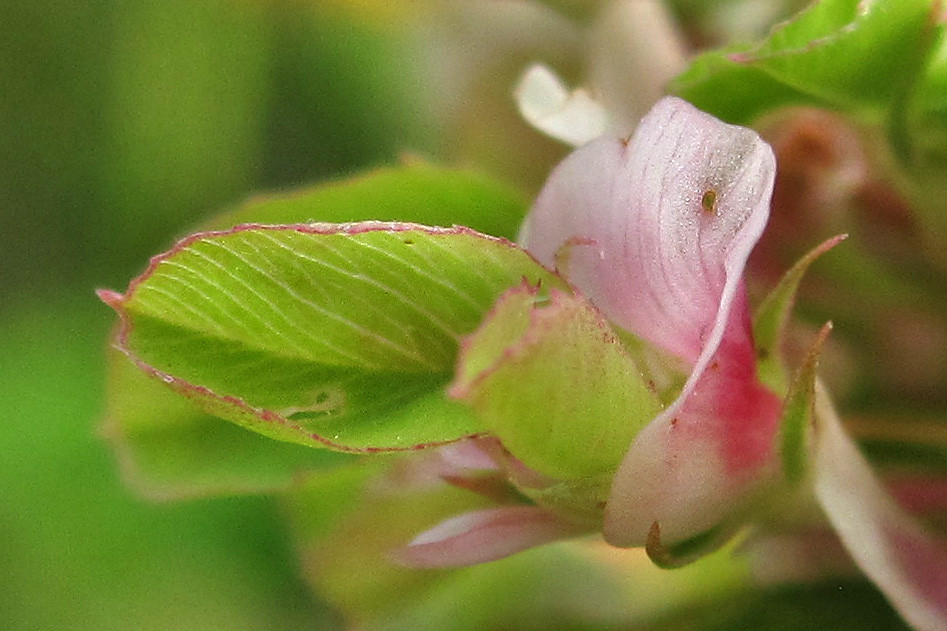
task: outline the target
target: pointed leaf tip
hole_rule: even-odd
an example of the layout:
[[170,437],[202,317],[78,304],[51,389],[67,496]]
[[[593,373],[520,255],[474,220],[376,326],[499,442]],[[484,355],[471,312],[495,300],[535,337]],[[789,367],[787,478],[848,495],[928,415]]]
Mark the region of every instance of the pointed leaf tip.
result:
[[756,345],[760,378],[768,386],[777,392],[785,392],[787,388],[787,376],[778,351],[788,322],[799,286],[809,267],[820,257],[846,239],[848,235],[843,233],[828,239],[811,250],[796,262],[764,299],[753,318],[753,335]]
[[475,417],[461,404],[447,399],[442,392],[451,375],[458,339],[473,330],[502,292],[525,277],[552,286],[564,285],[526,253],[509,242],[464,228],[450,229],[399,223],[366,222],[355,224],[243,225],[224,231],[197,233],[154,259],[143,275],[133,280],[125,297],[106,291],[102,299],[121,306],[122,327],[117,338],[122,349],[135,360],[139,368],[197,402],[204,411],[279,440],[346,451],[373,452],[429,447],[479,433]]
[[124,296],[116,291],[108,289],[97,289],[95,292],[100,300],[113,309],[118,310],[124,300]]

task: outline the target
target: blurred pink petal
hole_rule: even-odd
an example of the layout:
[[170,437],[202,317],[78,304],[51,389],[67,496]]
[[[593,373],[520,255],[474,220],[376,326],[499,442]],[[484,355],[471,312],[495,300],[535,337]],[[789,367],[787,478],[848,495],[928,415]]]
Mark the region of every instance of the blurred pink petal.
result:
[[590,85],[594,94],[601,95],[601,101],[612,117],[611,128],[617,134],[626,134],[633,130],[637,122],[665,93],[667,84],[686,67],[688,58],[688,45],[666,2],[659,0],[620,0],[606,3],[597,17],[589,37]]
[[491,437],[475,437],[448,444],[437,449],[437,453],[444,468],[443,474],[460,473],[471,471],[495,471],[499,468],[491,453],[499,441]]
[[408,546],[394,552],[395,559],[405,565],[420,568],[452,567],[473,565],[500,559],[532,547],[571,537],[581,533],[581,528],[563,521],[551,513],[534,506],[510,506],[467,513],[451,518],[420,534]]
[[882,591],[903,617],[917,629],[924,631],[947,631],[947,541],[935,537],[902,510],[880,484],[867,462],[844,431],[823,390],[817,393],[814,459],[815,492],[825,512],[851,556],[862,570]]

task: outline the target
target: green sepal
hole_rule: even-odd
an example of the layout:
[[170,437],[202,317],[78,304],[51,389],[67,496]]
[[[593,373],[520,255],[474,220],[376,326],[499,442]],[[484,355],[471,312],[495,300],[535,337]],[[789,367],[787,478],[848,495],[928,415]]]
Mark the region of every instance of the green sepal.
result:
[[753,334],[757,352],[757,364],[760,380],[777,393],[785,393],[789,385],[789,379],[780,355],[781,346],[800,282],[808,269],[814,261],[848,237],[843,234],[829,239],[811,250],[794,264],[760,304],[753,318]]
[[483,428],[499,438],[511,453],[536,471],[557,479],[574,479],[615,471],[636,433],[660,411],[659,401],[604,318],[583,297],[553,289],[547,296],[529,285],[521,285],[505,293],[475,333],[464,341],[458,364],[457,377],[450,390],[452,396],[473,408]]
[[664,569],[675,569],[684,567],[718,550],[733,538],[735,529],[728,524],[721,524],[711,529],[669,546],[665,545],[661,538],[659,522],[654,522],[649,531],[645,548],[648,556],[655,565]]
[[780,422],[778,437],[783,476],[791,484],[796,484],[806,477],[810,452],[809,433],[813,423],[816,377],[819,355],[823,345],[832,328],[831,322],[823,326],[798,371],[786,397]]

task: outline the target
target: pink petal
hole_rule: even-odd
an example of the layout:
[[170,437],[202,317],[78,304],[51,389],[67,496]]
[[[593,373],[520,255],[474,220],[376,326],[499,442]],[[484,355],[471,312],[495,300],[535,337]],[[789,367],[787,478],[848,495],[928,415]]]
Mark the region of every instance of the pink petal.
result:
[[532,547],[575,536],[582,532],[581,528],[563,521],[554,515],[534,506],[512,506],[471,512],[448,519],[418,536],[407,546],[394,553],[395,559],[406,565],[419,568],[453,567],[473,565],[500,559]]
[[731,304],[740,291],[742,274],[747,256],[765,227],[775,167],[772,150],[751,130],[722,123],[676,97],[663,98],[641,122],[630,142],[608,138],[595,141],[572,153],[553,172],[527,220],[520,240],[542,263],[552,266],[564,262],[567,277],[616,324],[693,363],[712,355],[722,335]]
[[609,139],[593,142],[573,153],[553,172],[525,224],[521,240],[542,263],[555,265],[615,323],[688,362],[694,368],[677,401],[639,434],[615,477],[603,529],[607,540],[616,545],[643,545],[654,521],[659,523],[664,540],[673,543],[716,526],[765,475],[772,462],[772,442],[779,416],[779,401],[757,381],[750,323],[742,277],[747,257],[766,226],[776,164],[771,150],[753,131],[723,123],[677,98],[663,98],[641,122],[630,142]]
[[819,392],[817,396],[814,458],[815,492],[825,512],[851,556],[864,573],[878,586],[906,621],[921,631],[947,630],[947,540],[936,538],[902,510],[874,476],[869,465],[844,431],[824,392]]
[[[604,536],[608,542],[618,546],[645,545],[651,525],[659,523],[664,541],[674,544],[708,531],[727,519],[775,470],[773,443],[781,408],[780,400],[751,377],[706,373],[686,399],[677,402],[660,415],[637,436],[614,479],[605,515]],[[714,365],[710,370],[716,372],[722,369]]]

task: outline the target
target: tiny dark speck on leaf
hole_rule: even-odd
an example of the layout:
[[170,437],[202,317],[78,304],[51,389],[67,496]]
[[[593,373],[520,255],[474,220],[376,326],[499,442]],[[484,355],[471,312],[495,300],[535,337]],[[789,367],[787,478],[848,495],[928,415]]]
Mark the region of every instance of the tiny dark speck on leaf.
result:
[[701,200],[702,209],[707,213],[713,213],[716,211],[717,193],[713,190],[708,190],[703,193]]
[[404,239],[403,242],[406,245],[414,245],[414,241],[411,239]]

